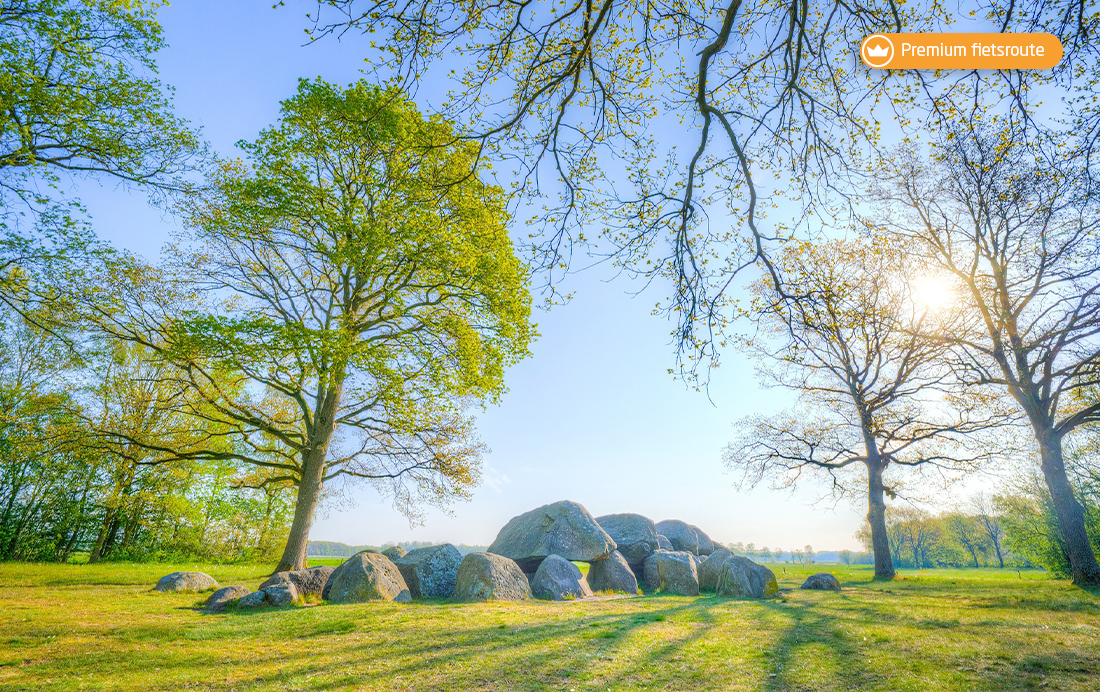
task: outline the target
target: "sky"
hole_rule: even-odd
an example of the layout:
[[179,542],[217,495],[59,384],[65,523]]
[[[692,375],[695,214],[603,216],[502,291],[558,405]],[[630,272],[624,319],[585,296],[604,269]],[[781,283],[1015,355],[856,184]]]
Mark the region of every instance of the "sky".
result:
[[[866,510],[845,502],[819,502],[824,486],[777,491],[764,487],[742,492],[722,464],[721,453],[735,434],[732,422],[746,415],[777,410],[790,402],[788,393],[759,388],[749,359],[730,350],[712,377],[708,398],[667,373],[676,357],[669,336],[671,324],[650,312],[666,287],[632,296],[633,286],[597,267],[572,277],[564,288],[577,294],[569,304],[534,314],[541,336],[533,346],[533,356],[507,372],[508,391],[499,404],[479,413],[478,432],[491,451],[485,458],[484,481],[469,501],[453,505],[451,514],[428,510],[424,524],[414,527],[371,487],[360,487],[323,505],[310,537],[359,545],[421,540],[487,545],[510,517],[551,502],[573,499],[596,515],[633,511],[657,520],[679,518],[700,526],[716,540],[784,548],[859,549],[855,536]],[[362,78],[364,43],[358,34],[305,46],[305,4],[272,10],[270,0],[227,3],[191,0],[164,7],[159,14],[168,46],[158,57],[161,80],[174,87],[177,113],[199,126],[216,152],[231,155],[236,141],[251,138],[277,118],[279,101],[293,94],[299,77],[319,77],[342,85]],[[153,257],[168,239],[176,221],[148,205],[143,195],[112,186],[81,187],[80,194],[101,237],[140,254]]]

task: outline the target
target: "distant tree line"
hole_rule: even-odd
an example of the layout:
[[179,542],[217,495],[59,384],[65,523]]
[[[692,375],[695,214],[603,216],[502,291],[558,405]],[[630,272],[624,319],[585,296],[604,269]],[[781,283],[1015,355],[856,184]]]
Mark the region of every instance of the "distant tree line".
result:
[[[347,557],[364,550],[382,550],[394,546],[399,546],[409,551],[419,548],[435,546],[441,542],[425,541],[386,542],[378,546],[366,545],[352,546],[341,542],[325,541],[309,541],[307,548],[308,556],[325,557]],[[484,552],[488,546],[461,544],[454,544],[459,553],[466,554],[472,552]]]

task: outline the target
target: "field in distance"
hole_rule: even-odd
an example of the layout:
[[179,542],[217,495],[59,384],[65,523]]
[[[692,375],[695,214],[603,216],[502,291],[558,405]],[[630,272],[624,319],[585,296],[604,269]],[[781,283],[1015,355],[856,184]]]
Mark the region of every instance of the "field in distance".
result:
[[[1100,598],[1038,572],[1007,570],[907,570],[893,583],[872,583],[870,567],[772,565],[783,591],[778,599],[758,602],[716,598],[650,597],[585,601],[466,604],[449,603],[327,605],[212,615],[194,610],[206,594],[160,594],[151,589],[157,578],[176,569],[201,569],[225,584],[258,585],[271,567],[164,564],[51,565],[0,563],[0,689],[45,691],[252,690],[665,690],[1089,690],[1100,686]],[[817,571],[833,571],[846,587],[842,593],[799,591],[803,578]]]

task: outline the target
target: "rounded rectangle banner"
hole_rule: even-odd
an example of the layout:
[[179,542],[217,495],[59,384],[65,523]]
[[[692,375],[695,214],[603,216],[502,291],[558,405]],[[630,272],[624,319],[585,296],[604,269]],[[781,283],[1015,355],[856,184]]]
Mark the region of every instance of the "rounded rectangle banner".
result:
[[914,33],[910,34],[872,34],[861,41],[860,56],[866,66],[876,69],[1049,69],[1057,65],[1063,54],[1063,48],[1058,38],[1050,33]]

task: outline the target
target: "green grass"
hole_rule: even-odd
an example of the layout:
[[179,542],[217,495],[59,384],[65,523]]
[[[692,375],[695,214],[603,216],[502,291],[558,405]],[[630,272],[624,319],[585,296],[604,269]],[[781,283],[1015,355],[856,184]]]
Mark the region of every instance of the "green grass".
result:
[[[164,690],[427,690],[898,690],[1094,690],[1100,688],[1100,599],[1040,573],[986,570],[943,570],[909,573],[893,583],[872,583],[868,567],[772,565],[784,590],[779,599],[757,602],[714,598],[649,597],[590,601],[469,604],[445,603],[332,605],[212,615],[194,609],[204,596],[152,592],[156,578],[176,569],[204,569],[224,584],[258,584],[268,570],[259,566],[2,564],[0,568],[0,690]],[[796,588],[807,574],[834,571],[847,588],[841,593],[803,592]]]

